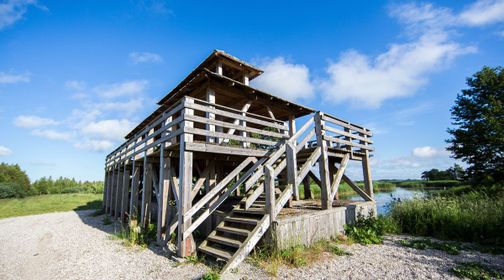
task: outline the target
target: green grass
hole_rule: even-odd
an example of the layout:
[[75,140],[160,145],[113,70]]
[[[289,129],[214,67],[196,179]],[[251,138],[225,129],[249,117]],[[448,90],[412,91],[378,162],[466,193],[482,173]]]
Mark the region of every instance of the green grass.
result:
[[101,207],[103,194],[80,194],[76,193],[74,194],[57,194],[34,196],[17,199],[0,199],[0,218],[2,218],[39,214],[62,211],[80,210],[97,209]]
[[459,241],[474,242],[496,246],[504,246],[504,240],[504,195],[488,195],[483,192],[471,192],[455,196],[435,196],[423,199],[415,199],[396,203],[392,208],[390,214],[393,219],[397,222],[402,232],[422,236],[431,236],[439,238]]
[[504,275],[482,264],[478,263],[463,263],[454,268],[450,270],[453,274],[460,278],[475,280],[483,280],[500,279],[504,279]]
[[399,241],[400,244],[407,247],[414,248],[419,250],[432,249],[444,251],[452,255],[459,255],[460,253],[461,246],[459,244],[452,242],[438,242],[427,239],[423,239],[421,240],[403,240]]

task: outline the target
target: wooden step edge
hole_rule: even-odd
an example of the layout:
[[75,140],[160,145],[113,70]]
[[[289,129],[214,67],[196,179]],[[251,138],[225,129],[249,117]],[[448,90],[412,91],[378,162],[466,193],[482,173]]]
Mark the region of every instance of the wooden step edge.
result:
[[208,237],[207,240],[213,242],[224,245],[236,248],[238,248],[240,247],[242,243],[240,241],[236,240],[226,237],[216,235],[214,236]]
[[250,232],[249,230],[232,227],[226,226],[218,226],[216,229],[217,231],[229,233],[238,235],[243,236],[247,236],[251,233]]
[[230,222],[240,223],[245,224],[257,225],[258,221],[259,220],[254,219],[238,217],[225,217],[224,220]]
[[264,208],[254,207],[252,207],[248,209],[234,209],[233,212],[244,214],[265,214],[265,212]]
[[208,245],[204,245],[199,247],[198,250],[204,253],[215,257],[218,258],[225,259],[223,260],[228,261],[232,256],[232,254],[231,253],[220,249],[214,248]]

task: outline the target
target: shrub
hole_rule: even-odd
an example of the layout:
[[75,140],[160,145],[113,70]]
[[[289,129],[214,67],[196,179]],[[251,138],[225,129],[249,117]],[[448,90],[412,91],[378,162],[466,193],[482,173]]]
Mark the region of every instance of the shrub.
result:
[[[17,164],[13,165],[5,163],[0,163],[0,183],[7,184],[7,187],[4,184],[3,190],[7,193],[14,192],[16,197],[24,197],[30,194],[30,181],[27,175]],[[11,188],[10,191],[6,191],[7,188]]]
[[453,274],[460,278],[467,278],[473,280],[483,280],[500,279],[504,279],[504,275],[482,264],[478,263],[465,263],[457,266],[457,267],[450,269]]
[[0,199],[17,197],[16,196],[17,192],[16,193],[16,189],[12,184],[8,183],[0,183]]
[[220,278],[220,277],[219,273],[215,271],[210,271],[212,272],[209,272],[205,274],[200,278],[203,280],[219,280]]
[[433,236],[442,239],[447,239],[471,242],[478,242],[484,244],[490,244],[500,246],[504,245],[504,237],[501,232],[504,232],[504,196],[489,196],[483,192],[471,192],[456,196],[436,196],[424,199],[415,199],[394,204],[390,212],[391,216],[398,224],[402,232],[416,235],[427,236]]
[[385,233],[398,233],[398,227],[396,223],[390,218],[381,216],[377,218],[374,216],[372,210],[367,217],[366,217],[359,213],[355,223],[345,225],[345,231],[346,235],[356,242],[364,245],[373,244],[381,244],[383,241],[383,237]]

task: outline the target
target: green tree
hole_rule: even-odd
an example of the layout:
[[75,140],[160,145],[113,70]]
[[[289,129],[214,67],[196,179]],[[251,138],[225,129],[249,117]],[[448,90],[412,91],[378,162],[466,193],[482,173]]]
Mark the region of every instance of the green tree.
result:
[[12,197],[10,196],[22,197],[26,196],[30,194],[30,181],[27,175],[17,164],[13,165],[5,163],[0,163],[0,185],[2,185],[2,192],[4,197],[0,197],[1,198]]
[[449,145],[448,149],[452,152],[455,158],[460,159],[469,164],[468,175],[475,181],[497,182],[504,180],[504,68],[500,67],[493,68],[486,67],[467,79],[468,89],[464,89],[458,96],[451,111],[454,128],[447,129],[451,136],[447,141]]

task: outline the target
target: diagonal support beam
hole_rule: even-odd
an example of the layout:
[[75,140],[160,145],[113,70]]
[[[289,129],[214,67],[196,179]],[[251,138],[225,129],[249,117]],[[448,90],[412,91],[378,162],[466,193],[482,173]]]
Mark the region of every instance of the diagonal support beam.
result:
[[343,158],[340,164],[339,168],[336,168],[336,174],[335,174],[333,182],[331,186],[331,197],[334,199],[335,196],[338,191],[339,187],[341,181],[350,158],[350,154],[346,153]]

